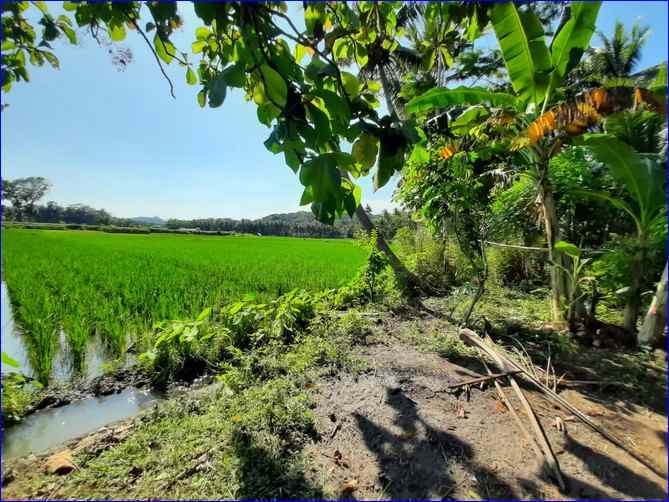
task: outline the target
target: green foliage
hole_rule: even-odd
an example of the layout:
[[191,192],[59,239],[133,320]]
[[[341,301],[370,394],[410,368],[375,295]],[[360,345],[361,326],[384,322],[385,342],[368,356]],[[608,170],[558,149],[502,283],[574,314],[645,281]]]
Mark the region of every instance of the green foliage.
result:
[[444,88],[434,88],[417,97],[413,98],[407,105],[406,110],[411,113],[422,113],[429,112],[436,109],[462,105],[474,105],[485,104],[495,107],[500,107],[517,108],[517,98],[510,94],[499,92],[494,92],[482,87],[462,87],[450,89]]
[[[3,368],[2,381],[2,414],[5,425],[10,425],[21,420],[32,403],[34,399],[34,390],[42,386],[37,382],[33,381],[17,371],[20,367],[19,363],[3,351],[2,354],[2,364]],[[7,369],[8,365],[11,369]]]
[[392,244],[397,250],[398,255],[409,269],[434,289],[440,291],[446,291],[453,287],[471,279],[472,272],[470,263],[461,253],[456,243],[433,235],[424,226],[415,229],[404,227],[399,229]]
[[337,290],[334,301],[335,305],[341,307],[352,305],[358,305],[379,300],[388,289],[393,289],[393,284],[390,283],[389,276],[383,274],[387,270],[388,262],[384,254],[379,251],[376,245],[377,235],[374,231],[372,235],[362,237],[362,246],[368,248],[369,252],[366,264],[361,268],[353,279],[344,287]]
[[[553,67],[551,56],[545,44],[543,29],[539,20],[531,9],[521,12],[515,4],[511,2],[494,4],[491,8],[491,21],[496,34],[514,91],[524,102],[536,105],[543,101],[547,91],[550,73]],[[589,45],[589,38],[585,45]]]
[[[66,339],[81,361],[87,340],[97,336],[116,354],[122,353],[131,339],[141,339],[154,323],[169,319],[193,318],[209,306],[217,307],[255,291],[260,301],[269,301],[299,286],[314,291],[343,285],[353,277],[365,254],[344,240],[306,240],[266,237],[230,236],[223,238],[161,234],[131,235],[81,232],[13,229],[3,229],[3,270],[17,322],[25,333],[33,368],[44,383],[48,380],[53,359],[59,350],[59,331],[64,327]],[[282,321],[288,326],[292,312],[286,310]]]
[[550,84],[553,89],[563,80],[570,71],[578,65],[585,50],[589,47],[591,38],[596,28],[596,19],[602,2],[573,2],[566,8],[570,9],[569,18],[552,41],[550,48],[552,62],[555,69],[552,73]]
[[597,134],[591,134],[584,137],[583,143],[588,147],[596,159],[608,167],[612,175],[628,192],[632,199],[631,204],[624,199],[600,192],[591,192],[583,191],[582,194],[606,200],[616,207],[625,211],[634,221],[637,227],[638,235],[642,238],[647,235],[650,228],[656,221],[665,218],[666,210],[665,185],[665,175],[656,156],[639,154],[631,147],[609,135]]

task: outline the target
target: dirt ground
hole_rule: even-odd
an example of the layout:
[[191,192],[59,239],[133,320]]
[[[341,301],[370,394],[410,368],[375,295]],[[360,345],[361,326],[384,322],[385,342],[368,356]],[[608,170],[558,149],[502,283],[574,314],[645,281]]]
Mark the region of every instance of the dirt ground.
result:
[[[494,387],[472,388],[468,399],[464,392],[458,397],[445,391],[448,385],[469,379],[483,372],[477,361],[443,357],[400,335],[420,325],[419,339],[443,328],[442,320],[430,319],[378,319],[375,333],[366,344],[354,346],[355,355],[366,363],[366,370],[358,373],[343,372],[314,383],[315,405],[314,409],[321,440],[307,443],[303,449],[308,461],[305,476],[329,496],[353,499],[667,499],[667,409],[651,409],[633,403],[634,399],[621,400],[612,392],[564,390],[561,395],[630,447],[641,453],[661,475],[656,474],[566,412],[556,407],[539,393],[529,389],[523,390],[538,415],[559,462],[568,490],[562,494],[545,472],[529,442],[521,433],[508,409],[499,401]],[[101,451],[124,440],[139,418],[108,427],[67,445],[75,453]],[[25,458],[4,476],[2,497],[9,500],[24,495],[26,488],[18,481],[40,471],[43,456]],[[505,388],[512,405],[527,423],[519,403],[509,388]],[[59,488],[55,478],[39,495],[48,497]],[[567,429],[564,433],[555,426],[558,416]]]
[[[307,454],[317,466],[314,476],[334,493],[339,492],[346,498],[369,499],[401,498],[462,499],[496,498],[567,499],[667,499],[667,417],[644,408],[612,403],[605,406],[571,389],[560,394],[629,445],[634,446],[664,474],[660,478],[627,454],[534,392],[525,392],[538,415],[556,455],[568,487],[567,493],[560,493],[555,484],[546,476],[529,443],[522,435],[508,410],[498,400],[494,387],[484,390],[472,389],[469,402],[463,394],[458,398],[442,391],[447,385],[471,378],[472,372],[441,357],[389,339],[386,343],[366,346],[358,355],[369,364],[370,372],[359,376],[341,375],[321,384],[316,412],[323,440],[307,446]],[[566,434],[558,431],[554,421],[559,416],[566,427]],[[507,394],[525,422],[518,402],[509,390]]]

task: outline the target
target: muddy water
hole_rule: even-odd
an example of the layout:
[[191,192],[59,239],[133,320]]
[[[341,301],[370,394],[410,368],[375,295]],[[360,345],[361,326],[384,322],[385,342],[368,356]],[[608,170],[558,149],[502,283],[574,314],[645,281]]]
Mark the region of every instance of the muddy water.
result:
[[110,423],[134,416],[160,398],[161,396],[150,391],[135,389],[126,389],[122,393],[96,398],[84,399],[60,408],[39,411],[27,417],[21,422],[3,431],[3,448],[2,455],[3,461],[33,453],[40,453],[71,439],[84,435]]
[[[5,460],[47,450],[64,442],[89,433],[107,424],[134,416],[161,396],[149,391],[134,389],[126,389],[122,393],[96,398],[84,399],[59,408],[39,411],[25,418],[17,424],[3,430],[2,460]],[[19,363],[20,367],[15,369],[7,365],[2,365],[2,372],[18,371],[25,375],[35,376],[31,368],[24,336],[20,332],[13,319],[11,303],[6,285],[2,282],[0,291],[1,295],[1,349]],[[64,337],[61,333],[61,348],[54,361],[53,380],[64,381],[73,376]],[[89,345],[87,355],[86,374],[81,376],[91,378],[101,374],[104,360],[103,351],[94,340]]]
[[6,285],[3,280],[0,287],[1,307],[0,315],[1,323],[1,345],[2,351],[6,353],[18,362],[21,367],[17,370],[11,367],[3,365],[2,372],[10,372],[19,371],[33,377],[28,360],[28,356],[26,348],[21,338],[16,329],[13,318],[11,305]]

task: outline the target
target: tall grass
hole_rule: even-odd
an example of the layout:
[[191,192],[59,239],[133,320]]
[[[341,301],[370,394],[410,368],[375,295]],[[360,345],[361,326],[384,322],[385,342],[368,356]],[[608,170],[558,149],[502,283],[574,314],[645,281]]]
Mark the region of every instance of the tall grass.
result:
[[7,284],[17,322],[26,334],[32,367],[42,380],[48,379],[62,332],[76,368],[84,365],[87,343],[96,335],[113,354],[123,353],[130,338],[137,339],[157,321],[195,317],[205,308],[236,300],[252,292],[261,301],[268,300],[297,287],[312,291],[339,286],[351,278],[364,261],[364,252],[349,241],[243,236],[210,237],[161,234],[133,235],[93,232],[5,229],[2,233],[3,277]]

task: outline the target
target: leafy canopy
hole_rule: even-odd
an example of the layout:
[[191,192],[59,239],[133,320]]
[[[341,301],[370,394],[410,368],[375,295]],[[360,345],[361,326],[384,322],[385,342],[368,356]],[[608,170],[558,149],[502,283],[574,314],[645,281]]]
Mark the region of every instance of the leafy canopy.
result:
[[[177,49],[170,39],[173,30],[182,25],[178,3],[148,2],[111,3],[63,2],[79,27],[84,27],[95,36],[104,31],[114,43],[124,39],[128,30],[137,31],[150,46],[159,65],[177,64],[184,68],[186,83],[201,86],[196,98],[200,106],[221,107],[230,88],[242,89],[247,100],[256,103],[258,120],[273,130],[264,145],[274,154],[283,154],[286,162],[298,175],[304,189],[302,204],[308,203],[321,222],[330,223],[346,212],[351,216],[360,203],[360,190],[351,179],[367,174],[376,164],[375,187],[383,186],[402,166],[409,147],[418,137],[413,125],[396,123],[397,118],[377,114],[379,84],[372,81],[361,82],[354,74],[340,70],[337,63],[344,60],[355,62],[362,72],[368,64],[378,64],[369,55],[393,53],[403,32],[396,21],[403,2],[309,3],[304,6],[305,30],[298,29],[288,15],[286,3],[216,3],[194,2],[194,10],[202,25],[194,27],[190,55]],[[40,66],[42,60],[57,61],[48,44],[62,33],[74,43],[73,21],[66,14],[54,20],[43,1],[3,4],[2,86],[7,93],[14,81],[28,81],[27,63]],[[40,22],[44,27],[40,43],[23,13],[33,6],[43,13]],[[147,16],[152,20],[143,26],[139,22]],[[354,145],[352,152],[345,151],[350,143]]]

